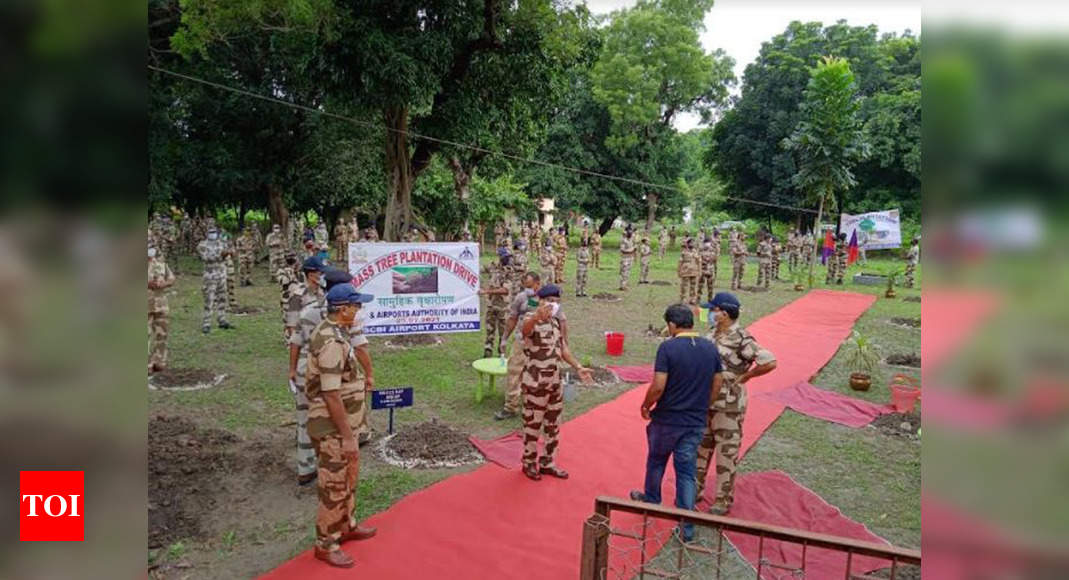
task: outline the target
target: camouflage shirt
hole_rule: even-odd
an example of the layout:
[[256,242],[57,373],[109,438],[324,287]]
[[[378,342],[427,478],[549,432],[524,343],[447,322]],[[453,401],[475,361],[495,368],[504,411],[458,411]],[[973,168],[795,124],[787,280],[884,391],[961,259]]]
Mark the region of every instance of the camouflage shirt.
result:
[[[489,278],[487,285],[487,290],[493,290],[503,288],[510,289],[508,271],[500,263],[495,261],[487,265],[484,269]],[[499,294],[487,294],[488,308],[502,311],[506,309],[508,300],[508,296]]]
[[687,248],[683,248],[681,252],[678,271],[678,275],[682,277],[691,277],[700,275],[700,259],[697,251]]
[[588,265],[591,259],[590,251],[588,247],[580,247],[576,255],[577,263],[583,265]]
[[155,314],[167,314],[169,310],[165,287],[173,284],[175,277],[164,260],[157,257],[149,260],[148,265],[148,283],[156,283],[164,286],[158,289],[148,288],[148,312]]
[[772,249],[771,243],[766,240],[763,240],[757,244],[756,253],[758,257],[762,259],[766,259],[771,257]]
[[205,239],[200,242],[197,247],[197,252],[205,264],[206,269],[221,267],[223,264],[223,254],[226,248],[226,243],[221,239],[211,240]]
[[652,250],[648,242],[643,242],[640,246],[639,254],[643,258],[648,258],[652,254]]
[[317,303],[322,309],[325,299],[324,291],[317,285],[311,288],[305,281],[291,294],[286,307],[285,326],[292,328],[296,328],[299,324],[300,318],[300,314],[304,307],[310,304]]
[[[524,353],[527,358],[529,366],[535,366],[544,372],[557,372],[562,352],[562,337],[559,317],[551,317],[546,321],[536,323],[532,329],[531,333],[524,336],[523,341]],[[535,312],[531,311],[525,315],[521,324],[529,318],[535,316]]]
[[713,402],[713,407],[721,409],[737,409],[743,407],[746,399],[743,385],[737,383],[736,379],[747,371],[754,363],[761,365],[776,361],[774,354],[760,346],[749,332],[741,327],[736,322],[723,332],[712,331],[706,337],[715,343],[720,355],[723,367],[723,388]]
[[620,251],[623,255],[629,256],[634,254],[635,250],[635,246],[633,238],[625,236],[621,240],[619,247]]
[[714,245],[711,243],[703,243],[702,249],[699,253],[701,264],[701,274],[712,275],[715,268],[718,255],[714,250]]
[[348,330],[328,319],[324,319],[312,331],[308,347],[309,353],[306,375],[306,392],[309,404],[308,415],[308,432],[311,437],[318,438],[339,432],[330,417],[323,394],[327,392],[338,392],[347,413],[350,427],[356,432],[359,428],[358,414],[366,397],[363,373],[355,357],[355,350],[349,343]]
[[591,243],[594,248],[600,250],[602,246],[602,240],[601,236],[598,232],[594,232],[591,238]]

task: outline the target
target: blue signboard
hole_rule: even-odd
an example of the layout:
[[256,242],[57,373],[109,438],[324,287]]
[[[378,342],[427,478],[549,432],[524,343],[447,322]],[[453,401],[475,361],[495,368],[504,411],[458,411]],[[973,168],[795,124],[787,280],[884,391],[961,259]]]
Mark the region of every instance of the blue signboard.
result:
[[383,409],[403,407],[409,407],[413,405],[413,387],[400,387],[402,388],[384,389],[371,391],[372,395],[372,409]]
[[389,409],[389,422],[388,433],[393,434],[393,420],[394,408],[411,407],[413,404],[413,387],[402,387],[398,388],[375,390],[371,391],[372,397],[371,406],[373,410],[382,409]]

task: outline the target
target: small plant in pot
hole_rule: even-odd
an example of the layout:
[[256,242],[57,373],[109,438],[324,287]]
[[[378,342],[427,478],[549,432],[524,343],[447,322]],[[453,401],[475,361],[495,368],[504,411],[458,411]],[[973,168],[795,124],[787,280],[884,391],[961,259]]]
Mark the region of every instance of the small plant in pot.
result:
[[871,387],[872,377],[877,372],[880,359],[872,342],[865,336],[854,330],[849,343],[846,365],[852,370],[849,382],[851,388],[858,391],[867,391]]
[[792,274],[793,288],[796,291],[803,291],[805,288],[804,283],[805,275],[803,271],[799,268]]
[[894,287],[901,272],[901,270],[895,270],[887,274],[887,285],[885,293],[885,298],[896,298],[896,293]]

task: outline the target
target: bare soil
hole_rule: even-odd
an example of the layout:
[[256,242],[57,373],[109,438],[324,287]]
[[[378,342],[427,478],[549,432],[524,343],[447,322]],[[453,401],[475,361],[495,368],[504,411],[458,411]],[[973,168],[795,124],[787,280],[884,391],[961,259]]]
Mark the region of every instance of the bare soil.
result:
[[[574,377],[577,385],[585,387],[601,387],[613,385],[621,383],[618,377],[607,368],[593,366],[588,368],[590,368],[594,385],[587,385],[580,382],[578,377]],[[573,371],[569,369],[564,371],[563,379],[566,380],[573,375]]]
[[170,388],[190,387],[198,385],[212,383],[218,374],[208,369],[190,368],[170,368],[152,375],[152,382],[154,386],[165,389]]
[[655,280],[650,282],[651,285],[660,286],[670,286],[673,284],[672,283],[668,281],[659,280]]
[[435,346],[442,343],[442,339],[435,335],[427,334],[415,334],[411,335],[390,336],[386,341],[388,346],[408,348],[418,346]]
[[886,363],[892,365],[905,366],[915,368],[920,368],[921,364],[920,356],[915,353],[909,354],[892,354],[886,358]]
[[[895,413],[891,413],[882,415],[873,421],[872,425],[882,433],[890,436],[904,438],[915,438],[921,426],[921,414],[914,412],[909,414]],[[908,424],[908,428],[903,430],[903,425]]]
[[443,423],[434,420],[405,427],[398,430],[395,436],[384,444],[386,451],[405,461],[411,461],[430,464],[459,463],[468,461],[475,450],[468,439],[468,435],[462,433]]
[[263,312],[263,308],[254,306],[241,305],[243,306],[238,306],[233,309],[233,313],[236,315],[241,315],[258,314]]
[[615,294],[602,292],[594,295],[591,297],[596,300],[600,300],[609,302],[613,302],[621,300],[620,296]]
[[[902,564],[896,567],[894,578],[897,580],[921,580],[921,570],[918,566]],[[871,576],[878,578],[890,578],[890,567],[872,572]]]
[[893,324],[914,328],[920,328],[921,324],[920,318],[893,317],[889,320]]
[[911,296],[903,298],[903,301],[910,302],[917,302],[917,303],[921,302],[921,297],[919,296]]
[[742,286],[741,290],[749,292],[758,293],[763,293],[768,292],[771,290],[762,286]]

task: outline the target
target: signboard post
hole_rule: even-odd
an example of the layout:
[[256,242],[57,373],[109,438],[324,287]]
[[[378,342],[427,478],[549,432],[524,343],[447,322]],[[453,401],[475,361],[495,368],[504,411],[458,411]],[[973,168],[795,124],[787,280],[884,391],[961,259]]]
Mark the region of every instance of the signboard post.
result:
[[354,277],[353,284],[360,292],[374,295],[375,299],[362,307],[366,320],[364,328],[365,335],[393,335],[468,332],[478,332],[481,326],[479,290],[479,249],[476,243],[361,243],[349,244],[349,271]]
[[401,387],[399,388],[375,390],[371,391],[372,396],[371,407],[374,411],[383,408],[389,409],[389,422],[388,433],[393,435],[394,412],[394,408],[409,407],[413,406],[413,399],[414,387]]

